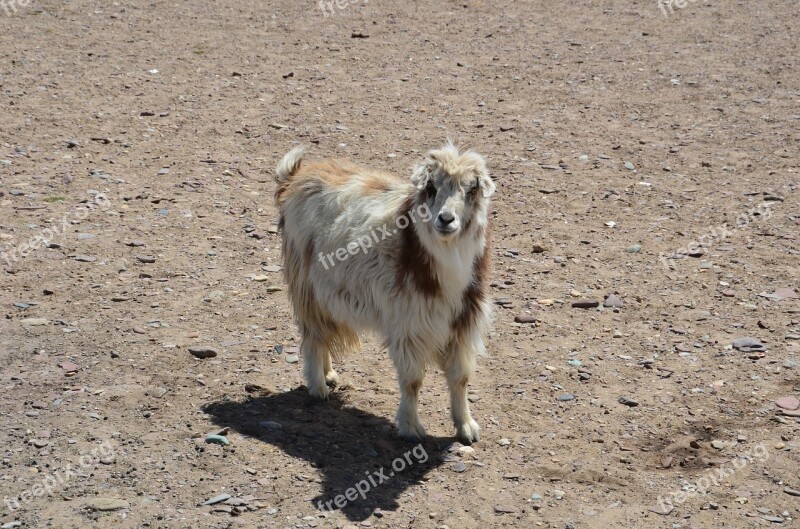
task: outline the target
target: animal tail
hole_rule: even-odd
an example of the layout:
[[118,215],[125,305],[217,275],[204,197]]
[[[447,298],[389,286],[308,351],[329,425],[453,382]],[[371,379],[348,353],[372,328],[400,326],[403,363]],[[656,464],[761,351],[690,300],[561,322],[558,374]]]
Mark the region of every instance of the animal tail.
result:
[[275,176],[275,180],[279,185],[283,185],[297,172],[300,167],[303,155],[305,154],[305,147],[301,145],[294,148],[286,154],[285,154],[276,167]]

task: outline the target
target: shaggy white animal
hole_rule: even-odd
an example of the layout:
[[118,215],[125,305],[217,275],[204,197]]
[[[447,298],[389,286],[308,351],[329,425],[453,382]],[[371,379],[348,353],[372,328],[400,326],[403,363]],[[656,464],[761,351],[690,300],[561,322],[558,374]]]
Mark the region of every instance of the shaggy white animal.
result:
[[426,436],[418,414],[418,396],[427,367],[437,366],[445,372],[451,397],[451,412],[459,441],[468,445],[479,439],[479,427],[471,416],[466,394],[468,382],[476,367],[476,357],[486,353],[481,336],[490,320],[487,286],[489,259],[487,207],[495,189],[482,156],[472,151],[461,152],[449,142],[443,148],[431,151],[416,167],[409,182],[387,173],[361,168],[344,161],[326,161],[308,165],[301,163],[304,149],[299,146],[285,155],[276,168],[276,199],[281,215],[284,268],[289,291],[302,339],[301,350],[308,389],[313,398],[326,399],[337,378],[330,359],[360,348],[359,332],[369,330],[383,334],[398,375],[401,398],[396,420],[400,436],[413,441]]

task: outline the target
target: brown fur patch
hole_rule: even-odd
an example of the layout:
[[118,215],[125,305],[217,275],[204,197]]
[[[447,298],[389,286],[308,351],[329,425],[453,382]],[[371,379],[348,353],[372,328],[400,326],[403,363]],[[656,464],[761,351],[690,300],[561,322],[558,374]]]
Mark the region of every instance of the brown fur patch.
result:
[[451,324],[451,329],[454,336],[458,336],[473,324],[476,316],[481,309],[481,305],[485,302],[488,294],[488,281],[490,262],[490,244],[488,232],[484,249],[483,254],[477,257],[473,263],[472,281],[464,292],[461,311]]
[[364,190],[366,194],[377,194],[385,192],[392,188],[392,183],[391,181],[376,175],[370,175],[363,181]]
[[[407,288],[406,281],[410,282],[409,288],[415,289],[428,298],[437,297],[440,293],[441,287],[435,273],[435,268],[432,258],[425,249],[416,232],[415,223],[411,223],[404,229],[400,230],[400,253],[396,275],[396,290],[401,291]],[[398,212],[398,216],[404,216],[411,218],[409,214],[415,202],[416,192],[407,198]]]

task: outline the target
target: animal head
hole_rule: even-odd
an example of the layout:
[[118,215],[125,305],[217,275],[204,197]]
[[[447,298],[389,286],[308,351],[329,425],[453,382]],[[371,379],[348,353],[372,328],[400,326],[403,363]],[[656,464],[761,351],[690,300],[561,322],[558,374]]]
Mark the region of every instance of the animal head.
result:
[[496,187],[489,175],[484,157],[470,150],[460,153],[457,147],[449,141],[443,148],[429,151],[424,160],[417,165],[412,175],[412,182],[419,193],[417,203],[426,205],[430,213],[432,232],[441,240],[450,240],[468,228],[475,215],[484,215],[489,198],[494,192]]

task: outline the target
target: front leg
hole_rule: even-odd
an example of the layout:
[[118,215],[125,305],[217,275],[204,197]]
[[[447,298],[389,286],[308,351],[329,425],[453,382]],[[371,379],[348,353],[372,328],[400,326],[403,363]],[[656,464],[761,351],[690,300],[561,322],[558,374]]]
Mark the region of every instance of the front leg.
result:
[[401,398],[396,418],[397,426],[400,437],[407,441],[417,442],[426,437],[426,432],[420,420],[418,410],[418,399],[425,373],[425,367],[419,363],[414,355],[402,348],[391,348],[390,353],[398,373],[398,380],[401,394]]
[[445,369],[450,394],[451,408],[451,415],[456,428],[456,434],[458,441],[465,445],[470,445],[474,442],[479,441],[479,426],[471,416],[467,394],[467,387],[471,376],[474,372],[476,363],[472,348],[458,347],[453,346],[448,352]]

